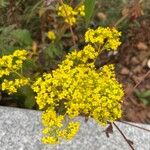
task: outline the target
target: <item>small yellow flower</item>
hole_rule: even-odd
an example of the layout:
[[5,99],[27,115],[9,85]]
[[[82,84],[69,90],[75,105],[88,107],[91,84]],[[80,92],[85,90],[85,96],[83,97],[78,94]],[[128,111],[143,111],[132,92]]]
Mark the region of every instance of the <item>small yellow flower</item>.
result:
[[120,46],[121,42],[119,40],[120,35],[121,37],[121,33],[119,32],[114,28],[110,29],[112,28],[107,28],[99,27],[95,30],[91,29],[87,29],[89,30],[85,33],[85,41],[89,43],[96,44],[99,46],[103,46],[103,51],[104,49],[107,50],[117,50],[118,46]]
[[75,15],[77,14],[73,9],[72,7],[66,4],[62,4],[64,5],[59,6],[58,11],[58,16],[62,16],[65,20],[65,22],[71,25],[71,26],[75,24],[76,23],[76,19]]
[[56,144],[57,143],[57,139],[53,137],[49,136],[45,137],[43,137],[42,140],[43,143],[48,144]]
[[64,5],[59,6],[58,11],[58,16],[59,16],[63,17],[65,22],[72,26],[76,24],[77,22],[78,17],[81,16],[85,16],[85,14],[84,9],[85,9],[83,4],[78,7],[74,9],[70,6],[66,4],[62,4]]
[[52,31],[48,31],[48,34],[47,35],[50,40],[54,41],[56,38],[56,36],[54,32]]
[[13,54],[4,56],[3,55],[1,59],[0,57],[0,77],[7,76],[11,74],[9,73],[19,70],[22,66],[23,62],[27,59],[27,54],[28,54],[26,50],[15,50]]
[[76,11],[77,11],[79,16],[85,16],[85,7],[82,3],[79,7],[77,7]]
[[12,94],[17,92],[17,88],[18,89],[21,87],[29,84],[29,79],[15,79],[14,81],[10,81],[5,79],[4,80],[2,83],[2,91],[3,91],[7,90],[8,92],[8,94]]
[[66,135],[66,139],[69,140],[73,138],[77,133],[79,129],[80,125],[80,123],[78,122],[70,122],[66,129],[67,131],[68,129],[68,134]]

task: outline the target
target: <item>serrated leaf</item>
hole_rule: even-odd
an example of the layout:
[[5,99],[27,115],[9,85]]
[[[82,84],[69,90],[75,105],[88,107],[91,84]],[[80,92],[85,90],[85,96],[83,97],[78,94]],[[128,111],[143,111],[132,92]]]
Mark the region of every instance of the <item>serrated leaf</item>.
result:
[[45,49],[45,55],[51,58],[55,57],[54,56],[54,54],[51,46],[49,46],[49,47]]
[[91,17],[94,11],[96,0],[85,0],[84,5],[85,3],[85,15],[86,25],[87,27],[90,22]]
[[46,55],[47,53],[49,57],[54,58],[56,56],[58,56],[58,58],[61,54],[62,56],[62,50],[61,45],[58,44],[56,45],[53,43],[52,42],[46,50]]
[[18,41],[18,42],[24,44],[22,45],[31,46],[33,41],[31,37],[31,35],[29,31],[25,29],[15,29],[17,30],[13,30],[11,34],[14,39]]

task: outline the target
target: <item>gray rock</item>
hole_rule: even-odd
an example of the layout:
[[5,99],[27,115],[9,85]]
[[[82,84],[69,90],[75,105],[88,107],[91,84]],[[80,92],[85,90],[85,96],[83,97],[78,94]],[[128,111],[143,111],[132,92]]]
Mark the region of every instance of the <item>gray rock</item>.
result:
[[[7,107],[0,107],[0,150],[130,150],[130,148],[118,131],[114,126],[114,131],[108,139],[103,131],[105,128],[100,127],[95,121],[91,119],[86,123],[82,117],[77,118],[82,124],[80,130],[73,140],[68,142],[64,141],[59,145],[51,146],[53,145],[45,145],[41,143],[40,139],[42,135],[41,131],[42,127],[40,121],[40,116],[41,112],[37,111],[22,109],[13,108]],[[126,136],[129,139],[133,141],[135,150],[150,150],[150,133],[140,129],[118,122],[116,123]],[[138,124],[138,126],[150,129],[150,125],[146,125]]]

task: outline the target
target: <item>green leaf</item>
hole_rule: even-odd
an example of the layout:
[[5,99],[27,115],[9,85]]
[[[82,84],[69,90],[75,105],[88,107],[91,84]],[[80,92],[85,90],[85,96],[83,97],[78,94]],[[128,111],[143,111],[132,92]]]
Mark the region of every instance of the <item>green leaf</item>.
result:
[[13,30],[11,34],[13,37],[14,38],[18,41],[20,41],[18,42],[26,46],[31,46],[33,41],[32,40],[31,35],[29,31],[25,29],[15,29],[17,30]]
[[53,58],[54,58],[53,47],[51,44],[50,46],[49,46],[44,50],[46,58],[48,55],[48,57]]
[[61,57],[63,53],[63,49],[62,51],[63,48],[61,43],[57,43],[54,45],[55,49],[54,47],[54,52],[57,57]]
[[142,94],[139,96],[144,97],[150,97],[150,90],[148,90],[140,93]]
[[141,93],[137,90],[135,91],[134,92],[137,97],[140,97]]
[[141,102],[145,105],[146,105],[150,104],[150,90],[144,91],[142,92],[138,90],[137,90],[134,92],[135,94]]
[[62,53],[62,48],[61,44],[57,43],[57,46],[55,43],[51,43],[47,49],[46,48],[46,53],[49,57],[54,58],[55,56],[59,56],[58,57],[62,55],[63,51]]
[[143,98],[139,98],[140,102],[141,100],[143,104],[146,105],[150,104],[150,99]]
[[86,25],[87,27],[90,22],[91,17],[93,14],[93,13],[95,6],[96,0],[85,0],[84,5],[85,3],[85,15]]
[[137,90],[136,89],[135,94],[139,97],[145,98],[150,97],[150,90],[145,91],[141,92]]
[[25,97],[25,101],[24,104],[26,108],[31,108],[29,109],[33,108],[34,104],[35,106],[35,95],[32,89],[30,88],[32,87],[26,86],[25,86],[21,88],[22,93]]
[[32,96],[27,96],[25,99],[24,106],[27,108],[32,109],[35,104],[35,98]]
[[0,8],[3,8],[7,6],[8,4],[7,0],[0,0]]

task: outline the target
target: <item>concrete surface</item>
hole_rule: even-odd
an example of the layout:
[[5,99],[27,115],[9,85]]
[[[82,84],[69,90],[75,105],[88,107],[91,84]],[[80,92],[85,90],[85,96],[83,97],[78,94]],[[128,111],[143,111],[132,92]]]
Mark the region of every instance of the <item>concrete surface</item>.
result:
[[[130,150],[130,148],[118,131],[114,128],[114,133],[108,139],[103,131],[105,129],[96,124],[94,120],[90,119],[86,124],[82,116],[77,119],[82,122],[80,130],[76,136],[72,141],[68,142],[63,142],[59,145],[53,146],[49,145],[45,145],[41,143],[40,139],[42,135],[41,133],[42,127],[40,121],[40,113],[42,112],[37,111],[22,109],[6,107],[0,107],[0,150]],[[140,129],[117,122],[116,123],[120,128],[126,136],[126,137],[134,142],[134,146],[135,150],[150,150],[150,133]],[[146,125],[138,124],[140,126],[145,128],[150,129],[150,125]]]

